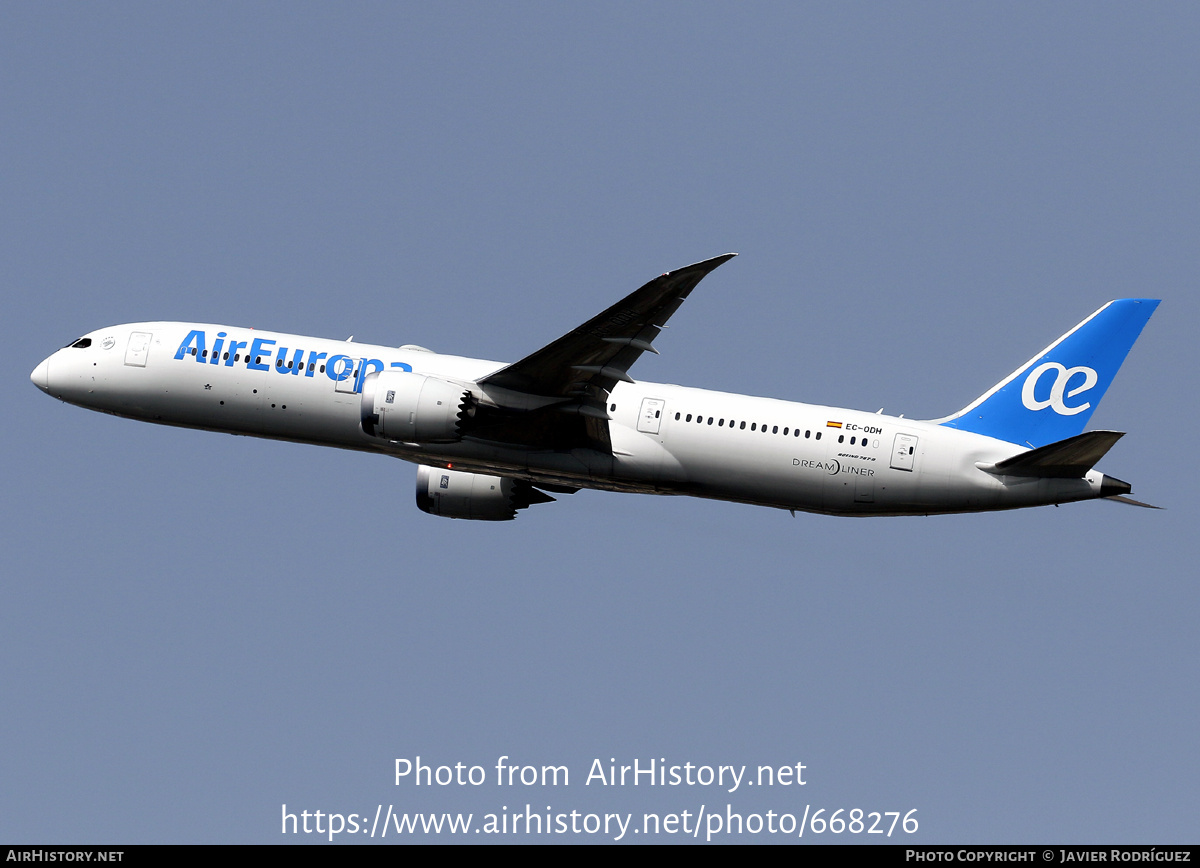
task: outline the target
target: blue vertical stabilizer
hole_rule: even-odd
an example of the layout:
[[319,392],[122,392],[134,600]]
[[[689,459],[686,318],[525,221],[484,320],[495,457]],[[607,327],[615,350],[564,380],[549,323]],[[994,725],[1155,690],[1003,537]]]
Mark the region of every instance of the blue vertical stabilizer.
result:
[[1160,300],[1151,299],[1112,300],[961,411],[937,422],[946,426],[1020,444],[1040,447],[1081,433]]

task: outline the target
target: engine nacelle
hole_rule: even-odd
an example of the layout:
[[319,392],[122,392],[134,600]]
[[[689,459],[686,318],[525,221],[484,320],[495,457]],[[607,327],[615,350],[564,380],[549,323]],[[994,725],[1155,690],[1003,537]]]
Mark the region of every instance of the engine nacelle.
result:
[[370,373],[363,381],[361,403],[361,421],[364,432],[373,437],[406,442],[453,442],[461,439],[460,422],[467,409],[468,392],[460,386],[433,377],[402,371],[384,371]]
[[478,520],[502,521],[515,519],[517,511],[533,503],[552,502],[554,498],[534,488],[527,482],[510,478],[420,465],[417,470],[416,499],[418,508],[427,513],[444,517]]

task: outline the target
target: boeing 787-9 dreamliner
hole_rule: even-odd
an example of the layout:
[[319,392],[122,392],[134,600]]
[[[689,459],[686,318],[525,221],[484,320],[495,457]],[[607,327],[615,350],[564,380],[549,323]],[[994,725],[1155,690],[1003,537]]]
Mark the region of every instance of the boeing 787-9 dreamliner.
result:
[[932,421],[633,380],[631,369],[700,280],[735,254],[727,254],[661,275],[564,336],[513,364],[435,353],[414,345],[393,348],[210,324],[146,322],[107,327],[87,334],[39,363],[30,377],[38,389],[69,403],[137,420],[372,452],[417,463],[416,502],[424,512],[454,518],[507,521],[525,507],[585,488],[648,494],[686,495],[850,517],[987,511],[1104,498],[1131,503],[1130,485],[1093,468],[1123,434],[1083,429],[1159,301],[1146,298],[1110,301],[960,411]]

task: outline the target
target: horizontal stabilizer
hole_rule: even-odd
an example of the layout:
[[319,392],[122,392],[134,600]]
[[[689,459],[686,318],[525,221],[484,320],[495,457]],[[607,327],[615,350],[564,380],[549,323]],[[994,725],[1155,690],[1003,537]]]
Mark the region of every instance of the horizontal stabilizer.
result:
[[1110,496],[1103,499],[1107,500],[1144,508],[1155,509],[1162,509],[1164,508],[1150,504],[1125,496],[1117,495],[1119,496]]
[[977,465],[982,470],[995,475],[1042,478],[1083,478],[1125,433],[1101,430],[1087,432],[1025,452],[991,465]]

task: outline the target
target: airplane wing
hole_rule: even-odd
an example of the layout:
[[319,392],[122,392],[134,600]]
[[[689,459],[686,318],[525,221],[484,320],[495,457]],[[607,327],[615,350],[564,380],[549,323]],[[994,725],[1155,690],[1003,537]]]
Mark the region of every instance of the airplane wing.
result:
[[700,281],[710,272],[737,254],[730,253],[667,273],[646,284],[603,312],[547,346],[481,380],[480,385],[490,385],[541,396],[573,397],[596,389],[608,393],[618,381],[632,382],[627,371],[644,351],[657,352],[651,345],[662,327]]
[[618,381],[633,382],[627,371],[644,352],[657,352],[651,343],[674,312],[707,274],[737,254],[730,253],[669,272],[651,281],[569,333],[524,358],[480,380],[478,385],[491,395],[498,389],[542,399],[538,409],[516,412],[502,400],[500,409],[480,407],[470,426],[470,435],[553,449],[587,447],[610,451],[607,428],[607,397]]

